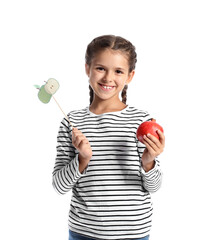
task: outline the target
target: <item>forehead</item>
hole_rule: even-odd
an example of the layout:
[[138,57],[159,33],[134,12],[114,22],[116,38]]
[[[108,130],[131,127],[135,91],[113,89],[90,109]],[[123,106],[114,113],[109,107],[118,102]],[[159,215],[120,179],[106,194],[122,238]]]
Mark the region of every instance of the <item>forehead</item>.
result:
[[101,51],[96,54],[93,59],[92,63],[97,64],[114,65],[121,65],[123,67],[128,67],[128,59],[127,55],[123,52],[118,50],[107,49],[102,51]]

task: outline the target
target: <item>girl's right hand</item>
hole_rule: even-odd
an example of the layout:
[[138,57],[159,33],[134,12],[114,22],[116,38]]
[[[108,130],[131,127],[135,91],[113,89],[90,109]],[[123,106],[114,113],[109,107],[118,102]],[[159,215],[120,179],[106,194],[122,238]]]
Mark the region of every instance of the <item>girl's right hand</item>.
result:
[[73,128],[72,133],[72,143],[75,148],[79,151],[79,168],[80,172],[81,172],[85,169],[89,162],[92,156],[92,149],[90,144],[88,140],[82,132],[76,128]]

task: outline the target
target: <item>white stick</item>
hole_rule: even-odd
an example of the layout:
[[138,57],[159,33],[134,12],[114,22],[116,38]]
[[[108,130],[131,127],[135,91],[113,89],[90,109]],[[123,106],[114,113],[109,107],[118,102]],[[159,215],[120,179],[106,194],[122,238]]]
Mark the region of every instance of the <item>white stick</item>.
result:
[[53,95],[52,96],[53,98],[57,104],[60,109],[63,113],[67,121],[69,122],[73,129],[73,126],[69,119],[65,113],[62,109],[61,107]]

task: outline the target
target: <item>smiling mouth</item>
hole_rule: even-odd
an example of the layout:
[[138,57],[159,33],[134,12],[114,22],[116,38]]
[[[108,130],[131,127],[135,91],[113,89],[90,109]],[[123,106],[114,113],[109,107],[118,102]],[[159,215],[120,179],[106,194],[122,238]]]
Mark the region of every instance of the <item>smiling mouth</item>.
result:
[[112,90],[114,87],[115,86],[110,86],[102,84],[99,83],[99,84],[101,88],[102,89],[106,91]]

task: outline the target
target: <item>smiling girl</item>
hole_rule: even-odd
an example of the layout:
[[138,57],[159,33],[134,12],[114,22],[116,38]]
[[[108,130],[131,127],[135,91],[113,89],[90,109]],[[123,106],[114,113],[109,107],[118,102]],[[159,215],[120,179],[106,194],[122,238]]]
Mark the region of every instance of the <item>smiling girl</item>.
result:
[[[85,69],[89,79],[90,97],[90,105],[82,110],[72,111],[67,115],[76,128],[72,129],[67,120],[63,118],[58,135],[57,155],[53,175],[53,186],[58,193],[63,194],[72,190],[72,197],[69,215],[69,240],[112,239],[140,239],[145,240],[149,239],[152,217],[152,206],[150,193],[159,190],[162,176],[157,156],[164,150],[165,138],[162,132],[158,132],[160,138],[159,140],[153,136],[145,136],[144,145],[136,139],[136,130],[141,123],[151,119],[149,113],[126,104],[126,96],[128,85],[131,81],[135,73],[136,56],[135,47],[124,38],[111,35],[105,35],[94,39],[87,47]],[[120,100],[120,93],[123,98]]]

